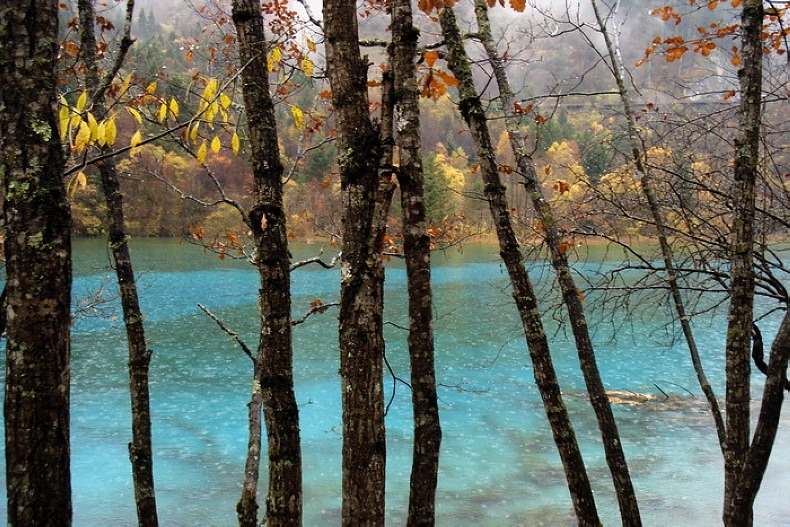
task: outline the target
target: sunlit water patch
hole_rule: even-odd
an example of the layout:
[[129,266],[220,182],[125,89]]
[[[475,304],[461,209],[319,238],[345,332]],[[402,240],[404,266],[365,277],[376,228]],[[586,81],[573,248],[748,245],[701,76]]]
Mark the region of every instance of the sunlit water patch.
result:
[[[510,297],[506,273],[497,261],[495,249],[467,247],[463,253],[437,254],[433,271],[437,365],[443,436],[438,502],[438,525],[575,525],[573,513],[560,463],[534,382],[519,318]],[[257,275],[245,262],[221,261],[194,248],[158,239],[134,244],[150,344],[155,353],[150,371],[157,494],[162,525],[229,526],[235,524],[235,505],[240,492],[247,438],[246,408],[251,384],[251,363],[241,350],[196,306],[203,303],[254,348],[257,340]],[[596,341],[596,351],[606,388],[655,397],[639,405],[616,405],[615,412],[646,525],[706,525],[718,523],[722,484],[722,464],[710,415],[699,393],[686,349],[661,319],[662,307],[635,300],[630,318],[608,314],[593,294],[585,300]],[[109,318],[89,316],[76,321],[73,334],[72,435],[75,525],[91,527],[136,524],[127,449],[130,429],[126,349],[115,304]],[[299,324],[294,333],[295,374],[304,455],[305,526],[339,524],[341,423],[336,309]],[[556,322],[557,315],[546,317],[556,366],[606,525],[618,525],[617,505],[572,340]],[[388,376],[385,380],[388,410],[387,509],[391,525],[405,524],[411,456],[411,400],[407,387]],[[388,362],[397,376],[407,379],[406,327],[406,282],[402,262],[392,261],[387,274],[385,312]],[[787,411],[757,508],[755,525],[785,525],[790,509],[782,494],[790,468]],[[103,242],[79,241],[77,247],[75,299],[86,297],[102,285],[110,296],[113,289]],[[308,267],[293,273],[294,316],[304,314],[314,300],[337,301],[339,271]],[[705,318],[697,327],[704,361],[715,388],[723,395],[723,316]],[[529,266],[544,293],[551,285],[544,265]],[[316,254],[318,246],[295,247],[296,259]],[[766,337],[776,330],[776,321],[763,322]],[[600,272],[602,264],[591,264],[580,272]],[[0,514],[5,515],[3,494]]]

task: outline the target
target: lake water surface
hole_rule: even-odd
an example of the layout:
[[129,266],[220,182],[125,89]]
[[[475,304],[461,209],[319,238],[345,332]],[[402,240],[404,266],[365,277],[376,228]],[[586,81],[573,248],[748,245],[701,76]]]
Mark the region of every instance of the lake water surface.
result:
[[[575,525],[560,463],[534,382],[521,327],[495,247],[468,245],[462,250],[434,255],[435,327],[441,417],[444,431],[438,494],[438,525],[510,526],[515,525]],[[161,526],[232,526],[242,478],[247,437],[246,416],[252,369],[248,358],[196,306],[204,303],[255,348],[257,274],[247,265],[202,254],[199,248],[167,240],[135,240],[132,249],[142,288],[142,304],[153,354],[151,375],[156,484]],[[669,401],[614,408],[646,525],[696,526],[718,524],[722,486],[722,462],[713,425],[695,380],[684,344],[666,325],[667,308],[656,297],[632,301],[629,317],[589,293],[586,301],[606,388],[661,395],[656,384],[670,396]],[[114,302],[108,316],[79,318],[73,328],[72,442],[75,527],[131,526],[136,524],[127,448],[130,426],[125,336]],[[295,370],[304,455],[305,526],[339,525],[341,424],[336,311],[330,311],[295,328]],[[600,513],[607,526],[620,523],[593,413],[582,395],[584,385],[572,343],[553,315],[547,317],[555,362],[598,499]],[[411,402],[408,388],[386,379],[387,397],[393,399],[387,417],[387,508],[390,525],[405,525],[411,453]],[[790,480],[790,413],[785,409],[775,451],[755,509],[755,526],[789,525],[790,507],[785,491]],[[408,379],[405,331],[396,327],[407,325],[405,272],[401,263],[392,261],[386,276],[387,358],[398,375]],[[78,240],[75,245],[75,302],[103,286],[111,294],[114,288],[103,241]],[[308,267],[293,275],[294,314],[300,316],[315,298],[327,302],[338,298],[339,271]],[[709,378],[723,398],[724,314],[698,319],[696,328]],[[545,267],[535,264],[530,270],[553,303]],[[607,268],[607,262],[575,266],[586,277]],[[320,245],[294,247],[296,258],[317,254]],[[769,318],[761,324],[768,343],[779,323]],[[5,517],[4,469],[0,512]]]

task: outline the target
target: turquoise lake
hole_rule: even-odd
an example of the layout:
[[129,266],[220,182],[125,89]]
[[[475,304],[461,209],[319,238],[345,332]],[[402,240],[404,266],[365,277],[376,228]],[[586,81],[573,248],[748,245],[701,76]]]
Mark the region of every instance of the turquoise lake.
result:
[[[575,525],[561,467],[533,379],[523,333],[509,290],[507,276],[493,246],[472,244],[434,255],[435,331],[441,419],[444,431],[438,493],[438,526]],[[257,274],[248,264],[203,254],[200,248],[170,240],[133,240],[132,248],[153,357],[151,375],[156,489],[161,526],[233,526],[243,473],[247,436],[246,417],[252,370],[249,358],[196,307],[202,302],[254,347],[257,337]],[[723,468],[713,424],[695,379],[684,342],[668,323],[669,307],[657,297],[632,299],[628,315],[591,293],[585,299],[602,376],[608,389],[654,394],[660,401],[636,406],[616,405],[615,412],[646,525],[699,526],[719,524]],[[129,460],[130,421],[125,336],[116,301],[100,316],[79,317],[73,326],[72,403],[72,459],[74,523],[75,527],[136,526]],[[294,328],[296,390],[300,408],[304,465],[306,526],[339,525],[341,424],[336,311],[331,310]],[[586,398],[572,339],[557,322],[562,311],[551,311],[546,318],[558,374],[595,488],[599,510],[606,525],[619,525],[619,516],[594,417]],[[407,387],[386,377],[387,399],[393,398],[387,417],[388,525],[405,525],[411,454],[411,399]],[[790,501],[786,497],[790,476],[790,413],[785,407],[774,453],[755,508],[755,526],[777,526],[790,524]],[[406,280],[402,263],[393,259],[388,266],[386,282],[387,358],[399,377],[408,378],[406,343]],[[74,303],[102,286],[109,295],[115,290],[104,241],[76,240]],[[340,272],[312,266],[293,273],[293,306],[295,317],[307,311],[313,298],[328,302],[338,299]],[[703,315],[694,322],[707,373],[721,399],[724,391],[723,345],[726,313]],[[547,309],[555,302],[546,265],[533,264],[529,269],[543,292]],[[588,279],[618,264],[593,257],[574,268]],[[771,342],[779,321],[771,316],[760,323],[767,345]],[[295,259],[316,255],[321,245],[299,245],[293,248]],[[3,468],[0,501],[0,518],[5,516],[5,473]],[[762,379],[753,374],[754,395],[757,401]],[[670,396],[666,401],[656,385]]]

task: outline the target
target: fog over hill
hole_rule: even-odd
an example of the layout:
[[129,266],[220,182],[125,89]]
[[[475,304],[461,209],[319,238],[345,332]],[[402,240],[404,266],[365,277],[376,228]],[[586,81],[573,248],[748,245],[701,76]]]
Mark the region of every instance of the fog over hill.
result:
[[[494,31],[500,38],[500,49],[508,53],[514,85],[523,87],[525,97],[583,91],[605,91],[611,85],[608,73],[602,66],[597,53],[572,26],[581,26],[589,39],[601,48],[600,36],[589,27],[595,21],[589,1],[532,0],[524,13],[516,13],[512,9],[498,5],[490,11]],[[678,26],[649,14],[654,9],[662,7],[667,3],[661,0],[621,0],[616,19],[620,44],[625,62],[640,88],[653,92],[667,92],[675,96],[689,96],[732,89],[736,80],[727,55],[722,53],[703,62],[690,55],[671,65],[657,56],[640,68],[635,66],[656,36],[664,38],[678,34],[690,39],[698,36],[697,28],[732,16],[732,10],[691,9],[685,2],[677,2],[676,10],[684,15],[684,22]],[[201,26],[210,22],[198,11],[203,4],[200,0],[136,0],[136,24],[141,12],[151,13],[166,35],[179,34],[198,35]],[[360,20],[361,36],[366,39],[388,39],[389,18],[383,13]],[[418,15],[415,21],[422,31],[424,43],[439,41],[438,26],[423,15]],[[463,29],[474,32],[472,0],[460,0],[456,5]],[[308,0],[313,16],[321,17],[321,1]],[[366,52],[375,63],[381,54],[367,48]],[[292,1],[292,8],[301,14],[305,11],[300,3]],[[685,87],[677,84],[679,78],[689,82]],[[223,1],[218,4],[223,5],[230,11],[230,1]],[[317,63],[323,62],[319,53]],[[658,94],[651,98],[663,98]]]

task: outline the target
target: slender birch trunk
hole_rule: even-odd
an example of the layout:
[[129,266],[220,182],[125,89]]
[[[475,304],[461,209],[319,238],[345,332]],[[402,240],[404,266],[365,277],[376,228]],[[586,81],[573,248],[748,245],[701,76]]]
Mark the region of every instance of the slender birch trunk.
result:
[[610,470],[624,525],[635,526],[642,525],[637,501],[615,419],[598,369],[593,345],[589,333],[583,306],[564,248],[563,240],[551,207],[543,194],[533,161],[528,153],[523,137],[509,110],[514,105],[514,96],[502,61],[495,47],[488,17],[488,7],[485,0],[477,0],[475,4],[478,24],[478,35],[482,42],[493,70],[506,116],[506,124],[511,145],[517,161],[518,171],[535,210],[545,229],[545,238],[567,310],[581,366],[591,403],[598,421],[608,466]]
[[[123,197],[120,188],[115,159],[109,158],[98,165],[107,208],[108,228],[108,242],[116,274],[127,338],[129,357],[130,394],[132,418],[132,440],[129,445],[129,453],[132,470],[138,525],[149,527],[156,527],[158,523],[153,468],[149,380],[149,370],[152,353],[147,344],[137,288],[125,227]],[[85,65],[86,88],[92,96],[94,114],[104,115],[107,111],[104,90],[101,81],[98,60],[96,55],[95,12],[93,0],[78,0],[80,27],[81,57]],[[130,40],[134,2],[130,0],[127,4],[126,21],[123,38]],[[124,53],[119,60],[123,61]]]
[[676,268],[673,250],[668,237],[664,216],[654,190],[654,183],[652,175],[645,163],[645,148],[637,129],[628,90],[624,78],[624,68],[619,48],[613,40],[607,27],[606,18],[602,15],[597,0],[590,0],[594,11],[599,29],[604,38],[608,56],[611,62],[610,68],[615,79],[626,120],[628,133],[631,144],[631,156],[640,177],[640,184],[656,229],[665,269],[667,282],[675,310],[685,338],[694,370],[699,384],[707,400],[715,424],[720,446],[723,453],[726,434],[724,421],[718,399],[706,375],[683,298]]
[[741,48],[742,66],[738,72],[740,83],[739,131],[735,141],[735,156],[733,193],[735,197],[730,264],[730,303],[726,343],[726,423],[724,507],[725,525],[747,526],[752,524],[751,503],[742,503],[739,510],[735,509],[735,494],[749,457],[750,419],[751,331],[753,319],[754,289],[755,186],[759,165],[759,151],[762,97],[762,59],[763,55],[762,32],[764,9],[762,0],[745,0],[742,7],[741,28]]
[[601,525],[584,463],[566,407],[562,398],[553,364],[534,289],[526,269],[512,225],[504,188],[499,179],[486,117],[479,96],[474,87],[469,58],[464,47],[453,10],[445,7],[440,14],[440,22],[447,49],[448,65],[459,83],[460,99],[460,110],[472,133],[480,160],[485,193],[496,229],[500,247],[500,254],[507,268],[513,289],[513,295],[520,314],[534,369],[534,374],[564,468],[579,525]]

